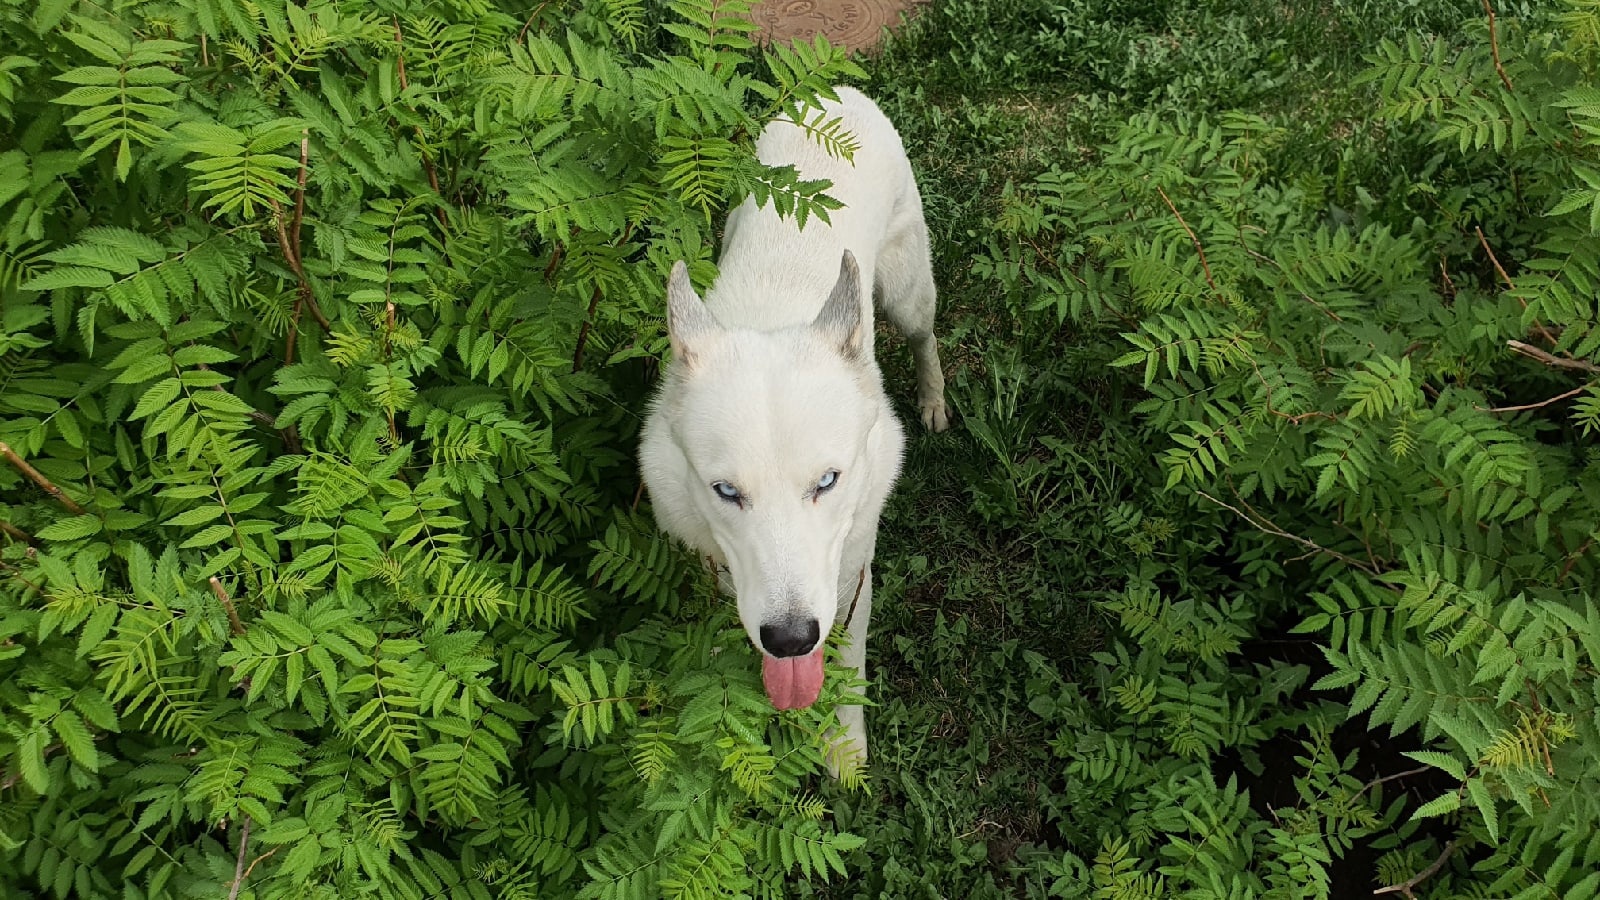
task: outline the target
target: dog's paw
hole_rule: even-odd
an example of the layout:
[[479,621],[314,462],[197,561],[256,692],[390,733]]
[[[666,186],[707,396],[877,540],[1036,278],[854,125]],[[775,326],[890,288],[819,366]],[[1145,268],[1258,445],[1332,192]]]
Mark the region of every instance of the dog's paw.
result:
[[945,431],[949,424],[945,402],[943,397],[937,397],[932,399],[924,399],[921,403],[921,420],[923,424],[930,432],[937,433]]

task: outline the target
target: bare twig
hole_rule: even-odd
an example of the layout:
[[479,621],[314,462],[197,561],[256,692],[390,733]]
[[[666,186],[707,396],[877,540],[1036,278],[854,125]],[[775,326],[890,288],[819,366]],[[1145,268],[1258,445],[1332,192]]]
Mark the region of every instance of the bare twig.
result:
[[[1481,227],[1475,226],[1475,231],[1481,245],[1489,257],[1494,268],[1509,290],[1514,292],[1516,288],[1514,282],[1511,278],[1486,239]],[[1553,344],[1556,342],[1556,338],[1543,323],[1536,322],[1535,326],[1545,340]],[[1525,299],[1519,297],[1516,298],[1521,306],[1526,310],[1527,304]]]
[[1296,426],[1311,418],[1325,418],[1331,421],[1337,421],[1339,416],[1321,411],[1313,411],[1297,414],[1292,414],[1281,411],[1274,406],[1272,400],[1272,387],[1257,363],[1252,358],[1251,363],[1257,378],[1262,384],[1265,395],[1267,411],[1277,417],[1285,420]]
[[1488,18],[1488,24],[1492,56],[1495,68],[1505,88],[1509,93],[1514,91],[1512,84],[1502,64],[1498,45],[1497,24],[1497,18],[1494,10],[1489,0],[1482,0],[1482,6]]
[[[418,148],[429,183],[435,194],[443,201],[443,196],[435,166],[427,149],[425,134],[420,124],[414,126],[418,141]],[[397,44],[397,75],[402,92],[407,91],[409,86],[404,53],[403,35],[398,16],[392,16],[393,29]],[[448,221],[443,207],[435,207],[435,211],[442,233],[448,231]]]
[[[575,349],[572,370],[575,374],[581,369],[583,354],[601,296],[600,284],[596,283],[590,299],[584,320],[580,327]],[[633,223],[629,222],[615,245],[620,248],[630,241]]]
[[[309,284],[302,267],[301,237],[309,156],[309,132],[303,129],[300,147],[300,159],[292,219],[286,230],[282,222],[282,211],[275,208],[279,223],[279,235],[283,253],[297,279],[297,296],[293,306],[287,331],[286,346],[284,357],[286,365],[292,365],[294,361],[300,317],[309,299],[311,307],[316,307]],[[332,330],[318,308],[316,314],[325,331]]]
[[70,511],[77,515],[86,515],[86,510],[67,495],[5,443],[0,443],[0,456]]
[[[247,414],[249,418],[270,428],[275,427],[276,419],[268,413],[252,408]],[[291,425],[289,429],[282,431],[281,434],[289,445],[294,448],[298,448],[298,441],[294,426]],[[226,389],[220,385],[211,385],[210,390],[217,392],[227,393]],[[210,371],[210,367],[202,362],[197,368],[206,371]],[[298,453],[299,449],[293,449],[292,452]],[[288,361],[292,363],[292,356]]]
[[[0,792],[7,790],[14,786],[20,781],[22,777],[20,768],[0,781]],[[41,755],[47,757],[54,752],[62,748],[62,744],[58,743],[54,743],[45,747]]]
[[1551,366],[1576,370],[1592,373],[1600,373],[1600,366],[1588,361],[1569,357],[1559,357],[1521,341],[1515,340],[1507,340],[1507,346],[1517,353]]
[[558,241],[554,246],[551,256],[543,272],[544,281],[550,282],[564,255],[564,245]]
[[[1301,298],[1316,308],[1322,313],[1334,321],[1343,322],[1343,318],[1322,303],[1303,291],[1295,288]],[[1284,271],[1283,265],[1273,258],[1248,247],[1243,247],[1244,251],[1253,258],[1260,262],[1270,265],[1280,271]],[[1080,284],[1084,280],[1079,278]]]
[[246,859],[252,819],[246,816],[242,819],[239,847],[237,857],[235,878],[232,883],[227,900],[237,900],[246,875]]
[[1574,551],[1567,558],[1558,577],[1558,584],[1564,581],[1576,564],[1582,557],[1594,544],[1595,538],[1592,534]]
[[303,129],[300,144],[300,160],[298,172],[293,219],[290,226],[290,234],[296,259],[302,259],[301,244],[301,227],[304,213],[309,151],[309,129]]
[[525,40],[528,32],[534,22],[549,4],[550,0],[544,0],[532,12],[519,32],[518,38],[518,42],[521,43]]
[[[1511,290],[1515,290],[1515,284],[1499,260],[1489,243],[1480,226],[1475,226],[1475,232],[1482,246],[1488,255],[1497,273]],[[1525,301],[1522,306],[1526,306]]]
[[1429,766],[1422,766],[1406,770],[1377,778],[1366,783],[1356,794],[1352,799],[1358,798],[1373,788],[1388,782],[1431,771],[1433,767]]
[[1493,413],[1501,413],[1523,411],[1541,408],[1574,396],[1592,387],[1589,383],[1542,401],[1521,405],[1504,407],[1488,408],[1474,405],[1475,410]]
[[45,593],[40,585],[36,584],[23,576],[20,569],[4,562],[0,562],[0,571],[9,572],[11,576],[28,588],[45,597]]
[[1235,513],[1258,530],[1264,533],[1290,540],[1314,552],[1328,555],[1375,577],[1382,574],[1380,570],[1374,566],[1335,550],[1324,547],[1306,538],[1284,531],[1258,512],[1252,515],[1234,506],[1217,499],[1202,491],[1198,491],[1199,496]]
[[1157,190],[1161,197],[1188,235],[1199,257],[1206,280],[1214,293],[1218,292],[1204,249],[1196,234],[1184,219],[1162,187],[1157,185]]
[[277,200],[273,199],[271,203],[277,228],[281,252],[297,280],[297,288],[299,292],[299,300],[325,330],[331,332],[331,324],[316,302],[311,287],[300,260],[294,249],[295,243],[288,234],[285,212]]
[[1392,893],[1399,893],[1408,898],[1414,898],[1413,889],[1422,882],[1437,873],[1447,862],[1454,852],[1456,845],[1453,840],[1445,844],[1443,851],[1437,859],[1426,868],[1401,884],[1378,888],[1372,893],[1376,896]]
[[572,372],[576,373],[581,369],[584,350],[601,295],[601,287],[597,284],[593,290],[584,320],[580,327],[573,359]]
[[256,857],[244,871],[242,878],[247,880],[256,865],[268,858],[276,854],[281,847],[280,846]]
[[245,633],[245,628],[239,616],[235,606],[218,577],[212,576],[209,580],[211,590],[225,609],[230,623],[230,631],[235,637]]
[[26,544],[33,545],[35,542],[34,538],[19,528],[3,520],[0,520],[0,532],[16,540]]

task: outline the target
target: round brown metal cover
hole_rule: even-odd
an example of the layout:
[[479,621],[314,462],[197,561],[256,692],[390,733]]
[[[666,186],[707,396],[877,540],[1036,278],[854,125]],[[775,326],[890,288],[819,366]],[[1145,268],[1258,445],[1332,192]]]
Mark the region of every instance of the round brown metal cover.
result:
[[915,5],[914,0],[763,0],[754,6],[751,13],[764,41],[787,42],[796,39],[811,41],[820,33],[825,35],[829,42],[853,50],[870,49],[879,42],[884,28],[900,25],[902,15]]

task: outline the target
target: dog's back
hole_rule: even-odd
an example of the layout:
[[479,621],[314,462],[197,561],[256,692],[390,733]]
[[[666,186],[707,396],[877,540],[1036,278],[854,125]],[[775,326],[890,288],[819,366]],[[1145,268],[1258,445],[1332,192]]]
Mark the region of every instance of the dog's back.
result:
[[[783,120],[767,125],[757,142],[758,157],[767,166],[793,165],[804,180],[826,179],[833,184],[826,192],[845,206],[830,213],[828,223],[812,217],[803,229],[780,217],[771,203],[762,208],[748,198],[729,215],[719,264],[720,278],[705,300],[709,308],[726,326],[768,330],[812,322],[838,277],[840,256],[847,248],[856,256],[864,292],[873,290],[881,247],[900,219],[913,215],[919,224],[922,218],[914,178],[901,140],[892,123],[868,97],[853,88],[838,87],[839,101],[824,104],[824,121],[838,118],[859,146],[851,161],[834,157],[796,125]],[[870,302],[865,310],[870,344]]]

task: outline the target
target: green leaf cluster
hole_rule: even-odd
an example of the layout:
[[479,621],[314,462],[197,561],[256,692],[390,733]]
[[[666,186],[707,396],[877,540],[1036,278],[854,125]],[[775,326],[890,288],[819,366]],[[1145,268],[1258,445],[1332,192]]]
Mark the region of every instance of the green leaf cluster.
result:
[[685,257],[706,277],[713,217],[750,191],[798,219],[828,215],[827,186],[756,162],[753,138],[775,116],[802,122],[828,153],[849,154],[854,142],[817,104],[857,68],[826,42],[760,50],[751,39],[747,3],[687,0],[655,6],[612,0],[527,6],[495,0],[365,3],[352,0],[197,0],[113,6],[0,0],[0,564],[0,881],[7,896],[104,897],[734,897],[838,877],[860,839],[837,830],[807,788],[818,777],[837,686],[815,710],[778,717],[762,695],[754,653],[699,568],[636,512],[638,413],[665,348],[660,304],[670,261]]
[[[1301,153],[1290,124],[1257,114],[1136,113],[1096,152],[1094,166],[1057,166],[1028,183],[1006,186],[975,273],[995,284],[1021,316],[1045,317],[1118,345],[1109,362],[1142,398],[1134,409],[1167,492],[1192,537],[1143,540],[1121,589],[1102,601],[1121,633],[1077,684],[1036,659],[1034,711],[1059,728],[1054,748],[1066,768],[1062,802],[1085,819],[1061,865],[1063,896],[1078,896],[1084,872],[1098,897],[1326,897],[1332,888],[1331,864],[1360,844],[1379,851],[1378,877],[1416,897],[1594,897],[1600,889],[1600,716],[1600,609],[1593,599],[1600,520],[1600,471],[1592,444],[1600,354],[1593,304],[1600,283],[1596,193],[1599,8],[1573,1],[1550,13],[1468,20],[1453,34],[1382,42],[1358,82],[1381,116],[1331,170]],[[1357,158],[1380,151],[1389,162],[1381,180],[1356,180]],[[1348,751],[1352,729],[1371,729],[1382,760]],[[1289,777],[1294,785],[1264,807],[1258,794]],[[1313,640],[1316,654],[1275,650]],[[1138,538],[1137,517],[1123,517],[1121,528]]]

